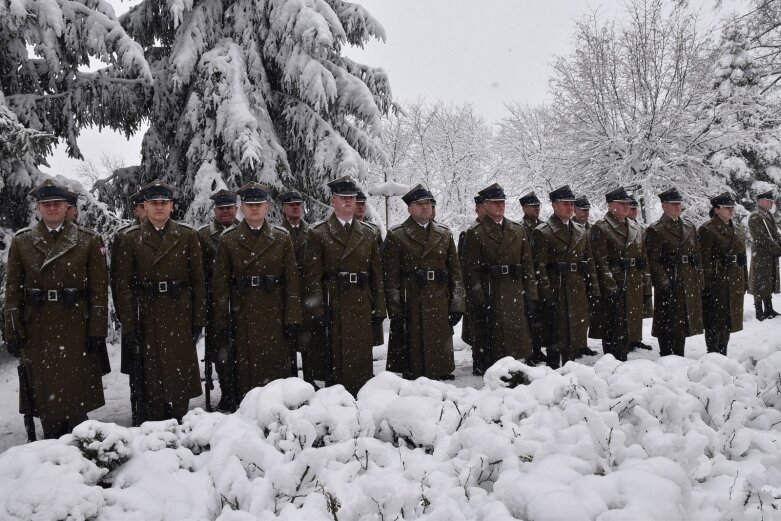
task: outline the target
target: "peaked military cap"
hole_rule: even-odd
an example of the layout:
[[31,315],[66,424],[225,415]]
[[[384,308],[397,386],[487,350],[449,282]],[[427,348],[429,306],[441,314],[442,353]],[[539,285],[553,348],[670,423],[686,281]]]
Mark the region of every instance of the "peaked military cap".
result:
[[327,183],[333,195],[337,195],[349,197],[350,196],[357,196],[357,187],[353,179],[349,176],[344,176],[342,177]]
[[283,193],[279,195],[279,200],[281,204],[292,203],[303,203],[303,198],[300,192],[294,190],[290,190]]
[[250,182],[241,187],[237,192],[237,194],[241,199],[241,203],[264,203],[268,202],[270,190],[267,186],[254,182]]
[[420,184],[419,184],[414,187],[406,194],[401,198],[408,206],[415,202],[420,201],[429,201],[434,202],[434,198],[432,193]]
[[483,202],[488,201],[506,201],[506,196],[503,187],[498,184],[499,183],[495,183],[477,192],[483,198]]
[[605,198],[607,203],[614,202],[627,203],[631,203],[631,197],[624,187],[622,186],[609,191],[605,194]]
[[476,206],[478,205],[482,205],[484,202],[484,200],[482,196],[480,195],[478,195],[474,197],[474,202]]
[[550,192],[549,195],[551,202],[574,202],[576,199],[574,192],[571,189],[569,185],[565,185]]
[[220,208],[221,207],[227,207],[236,205],[237,201],[237,197],[235,192],[224,189],[214,192],[210,197],[214,204],[214,207]]
[[772,190],[758,194],[755,199],[768,199],[772,200],[774,199],[774,195]]
[[629,202],[630,208],[639,208],[639,204],[636,198],[632,195],[630,195],[630,200]]
[[75,192],[65,189],[66,195],[66,200],[69,206],[77,206],[78,202],[79,194]]
[[591,205],[588,199],[585,195],[580,195],[582,196],[578,196],[575,200],[575,207],[582,210],[589,209],[591,208]]
[[542,203],[536,195],[534,191],[533,191],[520,197],[519,201],[522,206],[538,206]]
[[146,196],[142,189],[131,195],[130,198],[131,205],[134,207],[140,204],[143,204],[146,198]]
[[67,190],[50,179],[45,179],[40,185],[30,192],[30,196],[34,198],[37,202],[56,201],[67,201],[68,197]]
[[676,187],[672,187],[660,193],[658,196],[661,202],[682,202],[683,198],[681,194],[678,191]]
[[736,206],[736,202],[731,194],[724,192],[710,199],[710,202],[713,208],[726,207],[730,208]]
[[145,201],[155,200],[170,201],[174,199],[174,188],[171,186],[158,179],[149,183],[142,188],[145,196]]
[[366,194],[362,191],[363,190],[357,189],[356,194],[356,202],[361,203],[366,203],[367,199],[367,198]]

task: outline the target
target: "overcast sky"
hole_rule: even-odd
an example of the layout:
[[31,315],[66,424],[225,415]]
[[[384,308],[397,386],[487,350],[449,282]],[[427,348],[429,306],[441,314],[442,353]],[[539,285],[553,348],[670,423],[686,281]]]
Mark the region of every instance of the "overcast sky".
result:
[[[419,99],[469,102],[490,121],[502,117],[504,102],[515,101],[537,104],[547,101],[547,82],[553,55],[565,55],[570,52],[573,27],[576,20],[595,10],[606,18],[620,16],[624,2],[617,0],[598,2],[576,0],[359,0],[385,27],[386,42],[373,42],[364,49],[349,49],[346,54],[360,62],[384,68],[389,74],[394,98],[402,103]],[[128,140],[114,132],[85,129],[79,144],[86,158],[97,162],[105,150],[122,156],[128,165],[140,163],[141,133]],[[81,162],[67,158],[62,146],[50,160],[51,172],[71,176]],[[111,0],[119,15],[133,3]],[[709,6],[711,0],[702,0]]]

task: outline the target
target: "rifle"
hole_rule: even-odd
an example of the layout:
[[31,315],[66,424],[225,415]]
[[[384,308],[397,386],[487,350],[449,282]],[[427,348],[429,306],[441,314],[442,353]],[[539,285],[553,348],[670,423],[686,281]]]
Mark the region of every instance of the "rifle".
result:
[[[145,372],[143,352],[143,337],[138,333],[136,343],[133,354],[132,385],[131,390],[133,395],[131,401],[133,405],[132,416],[132,422],[134,426],[138,426],[149,418],[149,409],[146,395]],[[139,332],[144,328],[140,327]]]
[[563,283],[563,270],[557,267],[557,280],[553,290],[553,302],[550,307],[549,330],[549,345],[547,353],[548,365],[553,369],[559,368],[561,364],[559,344],[560,339],[558,334],[560,330],[557,326],[558,324],[559,305],[561,296],[561,291]]
[[23,359],[20,355],[18,368],[19,386],[25,429],[27,436],[28,442],[32,442],[36,441],[36,434],[34,420],[34,415],[32,393]]
[[222,390],[227,399],[226,400],[229,411],[234,412],[238,408],[239,394],[238,381],[237,358],[236,348],[234,340],[234,322],[232,321],[225,333],[227,344],[225,366],[225,373],[226,389]]
[[482,368],[483,372],[487,369],[491,362],[495,361],[493,358],[494,345],[493,344],[493,301],[492,303],[493,296],[491,278],[492,275],[489,271],[488,278],[488,290],[486,298],[485,311],[485,329],[484,333],[485,337],[485,343],[482,350],[481,357],[485,365]]
[[411,377],[412,373],[411,348],[410,344],[408,323],[409,315],[408,317],[407,291],[406,282],[404,282],[404,298],[402,304],[401,331],[402,344],[401,349],[404,360],[404,370],[403,377]]
[[334,384],[334,372],[335,370],[333,362],[332,329],[332,318],[330,304],[330,289],[326,284],[326,302],[324,312],[324,331],[325,353],[325,359],[327,366],[324,384],[327,387]]
[[210,352],[212,346],[209,345],[207,332],[207,344],[205,350],[205,355],[203,360],[204,364],[204,374],[205,410],[208,412],[212,412],[211,399],[211,392],[214,388],[213,377],[213,363],[212,359],[213,353]]

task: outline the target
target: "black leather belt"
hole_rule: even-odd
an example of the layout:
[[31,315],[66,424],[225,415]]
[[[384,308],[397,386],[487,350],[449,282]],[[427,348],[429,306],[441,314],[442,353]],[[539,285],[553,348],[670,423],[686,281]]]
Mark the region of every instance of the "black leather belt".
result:
[[449,278],[449,274],[448,270],[428,270],[418,269],[420,270],[415,270],[403,272],[403,277],[414,279],[418,285],[424,285],[428,283],[435,283],[444,284],[448,282]]
[[144,296],[147,298],[153,299],[159,296],[168,296],[172,298],[178,298],[182,293],[184,289],[188,289],[190,286],[188,281],[176,280],[163,280],[165,281],[149,282],[144,282],[140,283]]
[[243,276],[236,276],[232,278],[232,285],[243,292],[249,289],[263,289],[269,293],[273,292],[274,288],[278,286],[282,283],[282,278],[277,275],[247,275]]
[[745,254],[726,254],[721,257],[721,262],[725,265],[730,265],[735,264],[741,266],[745,266],[747,262],[747,258]]
[[45,303],[60,303],[66,306],[74,306],[79,299],[86,299],[86,290],[75,288],[67,288],[47,290],[38,288],[25,288],[25,303],[36,306]]
[[623,257],[619,259],[611,262],[610,261],[610,266],[614,268],[624,269],[627,270],[631,268],[636,268],[641,270],[645,269],[646,265],[646,259],[639,257]]
[[667,255],[663,256],[660,260],[665,264],[669,266],[680,264],[684,265],[689,264],[695,266],[699,266],[699,255],[695,254],[690,255]]
[[324,275],[323,280],[327,282],[331,281],[335,281],[338,283],[339,287],[345,289],[354,286],[361,288],[367,286],[369,282],[369,272],[331,272]]
[[514,279],[518,279],[523,275],[524,267],[522,264],[511,264],[507,265],[492,265],[483,267],[484,271],[490,274],[491,278],[499,278],[505,276],[510,276]]

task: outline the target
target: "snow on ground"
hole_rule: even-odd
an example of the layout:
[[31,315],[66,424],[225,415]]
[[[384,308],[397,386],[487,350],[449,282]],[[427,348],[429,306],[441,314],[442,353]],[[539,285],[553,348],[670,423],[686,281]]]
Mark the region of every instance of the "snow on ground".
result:
[[41,520],[315,520],[332,521],[412,519],[443,520],[625,521],[648,520],[781,520],[781,318],[758,323],[747,298],[745,330],[733,336],[728,357],[706,353],[702,335],[687,341],[687,358],[670,357],[660,360],[646,320],[646,339],[656,350],[632,355],[623,365],[611,357],[588,357],[554,372],[544,367],[530,368],[508,358],[496,364],[483,379],[471,375],[471,353],[458,341],[455,385],[423,379],[411,383],[383,370],[385,348],[375,350],[376,376],[355,399],[338,386],[318,391],[299,379],[286,379],[252,391],[234,415],[203,412],[201,398],[179,426],[174,422],[150,422],[139,428],[129,428],[128,380],[116,370],[105,378],[107,404],[68,437],[25,445],[22,418],[17,412],[15,362],[0,359],[0,392],[7,397],[0,410],[0,519]]

